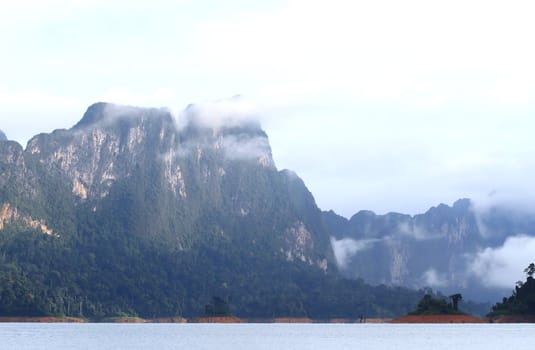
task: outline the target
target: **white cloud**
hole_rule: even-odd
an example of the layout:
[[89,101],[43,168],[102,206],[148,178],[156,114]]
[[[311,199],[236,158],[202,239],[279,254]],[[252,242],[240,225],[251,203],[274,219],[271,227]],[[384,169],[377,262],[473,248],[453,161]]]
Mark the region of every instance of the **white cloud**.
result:
[[178,117],[179,129],[192,122],[204,127],[212,128],[217,130],[223,127],[235,127],[250,123],[259,125],[261,115],[255,104],[239,96],[228,99],[223,99],[215,101],[197,103],[189,105]]
[[490,92],[490,95],[500,104],[507,106],[517,106],[524,107],[529,106],[535,93],[535,81],[532,79],[527,80],[524,74],[521,76],[512,76],[505,79],[498,80]]
[[271,165],[270,158],[271,160],[271,151],[267,137],[260,136],[252,137],[249,135],[240,136],[234,135],[227,135],[223,137],[222,145],[227,159],[236,160],[259,160],[261,159]]
[[374,239],[356,240],[349,238],[345,238],[338,240],[331,236],[331,245],[333,249],[335,256],[336,261],[338,266],[344,269],[350,261],[352,256],[353,256],[360,251],[366,250],[376,243],[382,241],[381,239]]
[[400,223],[398,226],[398,232],[401,234],[419,241],[434,239],[439,239],[442,237],[437,234],[432,234],[430,233],[422,227],[418,225],[410,225],[407,223]]
[[401,100],[406,104],[433,106],[451,99],[477,98],[492,99],[496,94],[482,78],[490,72],[501,81],[513,75],[520,78],[513,84],[520,95],[533,94],[533,84],[526,85],[534,71],[529,61],[535,57],[535,49],[528,45],[530,29],[535,29],[530,17],[525,14],[535,7],[529,1],[515,1],[514,5],[484,1],[452,1],[442,4],[419,1],[376,1],[372,2],[335,0],[330,2],[308,1],[293,1],[278,11],[260,14],[247,14],[229,21],[224,19],[203,22],[195,34],[196,54],[206,66],[223,68],[235,72],[247,72],[269,84],[306,82],[307,89],[324,97],[339,94],[352,98]]
[[[471,197],[471,208],[475,216],[480,234],[485,238],[496,238],[497,234],[501,235],[506,234],[511,235],[519,232],[497,232],[491,224],[487,223],[491,219],[493,214],[492,210],[499,210],[500,213],[507,216],[507,220],[512,224],[512,227],[526,227],[527,224],[535,214],[535,191],[531,187],[526,185],[527,179],[516,178],[515,176],[506,176],[507,181],[497,182],[498,186],[489,192],[481,193],[477,196]],[[530,170],[525,173],[531,173]]]
[[513,288],[516,282],[525,278],[523,271],[530,263],[535,261],[535,237],[531,237],[523,235],[508,237],[502,246],[495,248],[486,248],[469,258],[468,273],[480,279],[483,284],[488,287]]
[[527,214],[531,215],[535,214],[535,191],[525,185],[523,181],[520,183],[513,183],[506,187],[502,186],[494,189],[488,193],[472,199],[472,206],[476,216],[480,217],[488,213],[488,211],[494,208],[499,208],[504,211],[510,211],[510,220],[514,220],[517,216],[521,217]]
[[422,279],[423,283],[424,286],[436,288],[437,287],[447,287],[449,283],[447,278],[443,275],[438,273],[435,269],[431,268],[427,269],[422,275]]

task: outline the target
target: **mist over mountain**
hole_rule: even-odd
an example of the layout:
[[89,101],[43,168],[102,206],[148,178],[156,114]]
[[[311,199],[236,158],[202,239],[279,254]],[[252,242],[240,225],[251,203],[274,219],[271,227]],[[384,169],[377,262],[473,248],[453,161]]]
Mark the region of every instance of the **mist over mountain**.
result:
[[235,100],[219,104],[191,105],[176,118],[167,109],[141,108],[103,103],[92,104],[74,127],[32,137],[24,150],[17,142],[0,142],[0,313],[15,315],[73,315],[97,318],[118,315],[140,315],[145,317],[198,314],[213,295],[230,300],[236,314],[249,317],[301,316],[317,317],[352,317],[364,313],[371,316],[391,316],[405,313],[413,307],[422,293],[400,288],[371,287],[360,280],[347,280],[339,277],[329,233],[312,195],[298,176],[290,171],[279,171],[274,164],[267,135],[248,110],[240,109]]
[[394,213],[379,215],[369,211],[360,211],[348,220],[331,212],[324,212],[324,220],[332,235],[332,242],[340,272],[347,277],[361,278],[373,284],[399,285],[414,288],[430,287],[448,293],[460,292],[473,300],[492,301],[509,294],[512,287],[522,276],[522,270],[532,260],[535,243],[535,216],[516,208],[512,208],[498,204],[482,207],[468,199],[460,199],[451,206],[443,204],[429,209],[426,213],[413,216]]

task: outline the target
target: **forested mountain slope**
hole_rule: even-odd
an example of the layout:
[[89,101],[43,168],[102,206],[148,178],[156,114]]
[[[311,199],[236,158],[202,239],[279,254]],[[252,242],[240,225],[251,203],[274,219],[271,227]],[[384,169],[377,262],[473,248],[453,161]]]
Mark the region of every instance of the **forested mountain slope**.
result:
[[191,316],[201,312],[204,304],[214,295],[229,300],[236,315],[252,317],[292,316],[326,317],[379,316],[400,315],[413,308],[422,293],[399,288],[371,287],[358,280],[343,280],[338,275],[329,235],[313,197],[299,178],[291,171],[278,171],[273,161],[267,136],[254,119],[234,119],[231,114],[209,119],[201,107],[191,104],[177,120],[168,110],[141,108],[98,103],[89,107],[80,122],[70,129],[37,135],[29,141],[25,150],[15,142],[0,140],[0,315],[72,315],[96,318],[120,315],[136,315],[147,317],[182,315]]

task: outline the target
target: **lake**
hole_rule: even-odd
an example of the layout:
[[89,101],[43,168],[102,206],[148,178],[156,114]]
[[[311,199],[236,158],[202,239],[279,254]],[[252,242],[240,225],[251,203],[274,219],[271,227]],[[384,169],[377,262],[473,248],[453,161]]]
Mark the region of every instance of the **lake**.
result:
[[0,349],[207,349],[278,349],[420,349],[447,350],[478,349],[533,349],[535,341],[535,325],[529,324],[283,324],[86,324],[2,323],[0,327]]

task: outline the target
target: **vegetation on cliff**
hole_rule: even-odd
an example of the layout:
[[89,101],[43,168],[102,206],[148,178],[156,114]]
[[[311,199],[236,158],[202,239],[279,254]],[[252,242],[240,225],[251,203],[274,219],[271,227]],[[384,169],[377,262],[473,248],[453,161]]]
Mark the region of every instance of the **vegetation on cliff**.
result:
[[103,234],[87,237],[74,237],[66,241],[34,231],[19,231],[11,224],[0,234],[0,316],[42,316],[46,315],[86,317],[92,319],[119,316],[137,316],[148,318],[178,316],[193,317],[200,313],[208,296],[216,294],[232,298],[233,314],[239,317],[260,318],[285,317],[336,318],[340,317],[353,318],[363,315],[370,317],[392,317],[404,314],[413,308],[422,293],[406,289],[383,286],[372,287],[359,280],[341,279],[333,273],[325,273],[305,263],[293,262],[271,256],[271,252],[254,251],[249,255],[241,253],[235,245],[220,240],[186,252],[167,252],[142,244],[126,235]]

